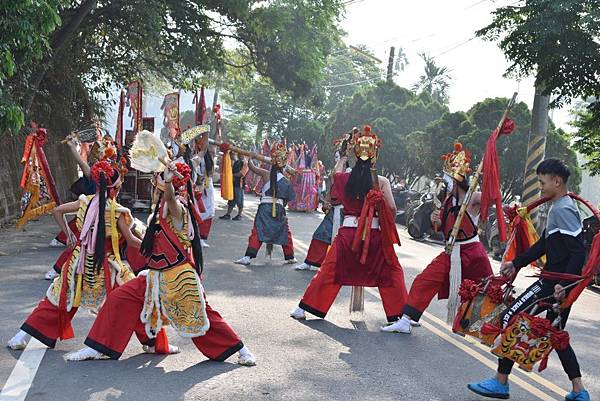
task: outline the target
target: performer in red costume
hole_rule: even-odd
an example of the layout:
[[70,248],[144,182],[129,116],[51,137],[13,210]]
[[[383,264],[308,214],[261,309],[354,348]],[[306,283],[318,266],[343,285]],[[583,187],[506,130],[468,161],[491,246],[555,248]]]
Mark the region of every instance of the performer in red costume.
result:
[[[411,287],[407,302],[404,308],[402,317],[396,323],[380,328],[385,332],[410,333],[412,325],[419,321],[421,316],[437,293],[439,299],[448,299],[448,321],[453,321],[458,303],[458,294],[450,292],[450,279],[451,271],[456,271],[459,276],[456,280],[468,279],[478,282],[483,278],[493,274],[487,253],[477,234],[478,230],[477,226],[479,217],[481,193],[475,191],[467,208],[467,212],[463,218],[452,254],[448,255],[445,251],[439,254],[415,279]],[[443,156],[444,161],[444,178],[446,182],[449,194],[443,204],[441,211],[433,214],[434,226],[440,227],[448,240],[468,188],[467,174],[469,173],[471,157],[468,151],[462,148],[461,144],[457,143],[453,152]]]
[[395,253],[393,244],[399,242],[394,220],[396,210],[389,181],[384,176],[377,176],[380,190],[374,190],[370,166],[375,162],[380,141],[378,137],[370,131],[370,126],[365,126],[362,135],[353,139],[353,146],[357,161],[350,173],[344,172],[344,168],[347,158],[345,154],[336,165],[332,195],[342,202],[345,216],[341,227],[321,267],[308,286],[298,306],[289,314],[296,319],[306,319],[305,311],[324,319],[335,299],[342,285],[353,286],[378,287],[388,322],[393,322],[399,318],[407,296],[403,271]]
[[92,196],[81,195],[78,201],[61,204],[53,212],[61,230],[67,230],[63,214],[77,211],[77,226],[80,234],[77,239],[71,238],[75,243],[68,258],[62,266],[60,274],[50,286],[45,297],[27,318],[21,329],[8,343],[9,347],[16,350],[25,348],[29,334],[50,348],[55,346],[57,339],[65,340],[73,337],[71,321],[79,307],[95,310],[99,309],[108,294],[120,285],[132,279],[134,275],[130,267],[120,260],[119,239],[124,238],[131,247],[139,248],[140,240],[131,233],[132,220],[130,211],[117,203],[116,199],[121,183],[121,173],[105,160],[95,164],[90,173],[92,180],[96,183],[97,193]]
[[[239,364],[250,366],[257,364],[255,359],[229,324],[207,304],[200,277],[203,263],[198,224],[198,219],[190,177],[191,168],[183,163],[171,163],[170,168],[160,175],[155,175],[156,195],[157,200],[155,210],[142,243],[142,253],[148,257],[147,266],[148,270],[110,294],[100,311],[85,342],[87,347],[67,356],[68,361],[108,358],[119,359],[126,347],[132,334],[135,333],[142,344],[152,346],[155,340],[157,351],[163,346],[164,352],[173,353],[180,352],[177,348],[163,343],[160,334],[163,322],[169,324],[182,336],[191,339],[199,350],[211,360],[223,361],[239,351]],[[177,198],[174,186],[183,194],[188,194],[181,201]],[[182,179],[172,178],[174,168],[182,175]]]

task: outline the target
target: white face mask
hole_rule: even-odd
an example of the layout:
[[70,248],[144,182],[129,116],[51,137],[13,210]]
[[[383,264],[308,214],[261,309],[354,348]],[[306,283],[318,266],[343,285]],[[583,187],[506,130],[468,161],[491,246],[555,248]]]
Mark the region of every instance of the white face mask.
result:
[[449,175],[444,173],[443,178],[444,182],[446,183],[447,191],[448,193],[452,192],[454,184],[454,179],[449,176]]

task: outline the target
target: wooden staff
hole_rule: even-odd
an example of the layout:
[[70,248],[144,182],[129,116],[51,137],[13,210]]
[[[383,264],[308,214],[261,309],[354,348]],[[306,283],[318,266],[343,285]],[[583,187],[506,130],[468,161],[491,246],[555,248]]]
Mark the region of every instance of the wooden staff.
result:
[[[271,164],[271,158],[254,152],[248,151],[232,145],[229,145],[229,150],[235,153],[255,159],[264,163]],[[210,145],[219,146],[224,143],[208,137],[208,141]],[[286,165],[285,168],[286,172],[293,174],[296,174],[297,172],[295,169],[288,165]]]
[[[479,178],[483,170],[483,157],[474,175],[471,179],[470,185],[461,205],[457,218],[455,222],[446,246],[445,249],[446,254],[451,255],[453,250],[460,227],[469,203],[478,184]],[[497,130],[501,130],[502,127],[516,101],[517,93],[515,92],[509,101],[497,127]]]

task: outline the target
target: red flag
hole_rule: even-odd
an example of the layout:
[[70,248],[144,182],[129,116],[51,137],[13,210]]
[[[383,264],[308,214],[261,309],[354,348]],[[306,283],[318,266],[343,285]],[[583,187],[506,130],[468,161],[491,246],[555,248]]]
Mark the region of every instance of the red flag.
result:
[[206,123],[207,119],[207,114],[206,103],[205,99],[204,86],[202,86],[200,90],[200,94],[196,93],[193,101],[196,106],[195,111],[195,125],[201,125]]
[[133,121],[133,131],[138,132],[142,127],[142,110],[143,90],[141,81],[138,80],[128,84],[127,89],[127,103],[130,108],[129,115]]
[[174,92],[169,94],[165,95],[161,108],[164,113],[164,125],[167,129],[170,137],[174,139],[176,138],[180,131],[179,122],[179,92]]
[[496,204],[496,215],[500,239],[502,242],[506,241],[506,225],[503,212],[502,203],[502,198],[500,190],[500,179],[498,159],[496,148],[496,141],[500,135],[508,135],[514,130],[515,124],[511,119],[506,118],[500,129],[494,130],[487,142],[483,160],[483,177],[482,192],[480,208],[480,217],[482,221],[486,221],[488,217],[489,209],[492,204]]

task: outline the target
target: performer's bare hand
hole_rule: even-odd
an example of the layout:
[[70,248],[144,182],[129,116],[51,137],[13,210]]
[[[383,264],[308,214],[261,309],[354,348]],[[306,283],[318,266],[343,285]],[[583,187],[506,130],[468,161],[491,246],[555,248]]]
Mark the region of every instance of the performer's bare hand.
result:
[[508,278],[512,278],[516,273],[516,269],[514,266],[513,262],[502,262],[501,266],[500,271],[501,274]]
[[164,181],[167,183],[171,182],[174,176],[173,171],[176,171],[176,166],[174,162],[170,162],[168,168],[164,170],[163,175]]
[[554,288],[554,297],[557,301],[561,301],[565,298],[566,294],[564,287],[559,284],[556,284]]
[[431,222],[435,224],[440,225],[441,223],[440,210],[438,209],[436,209],[432,212],[431,217]]

